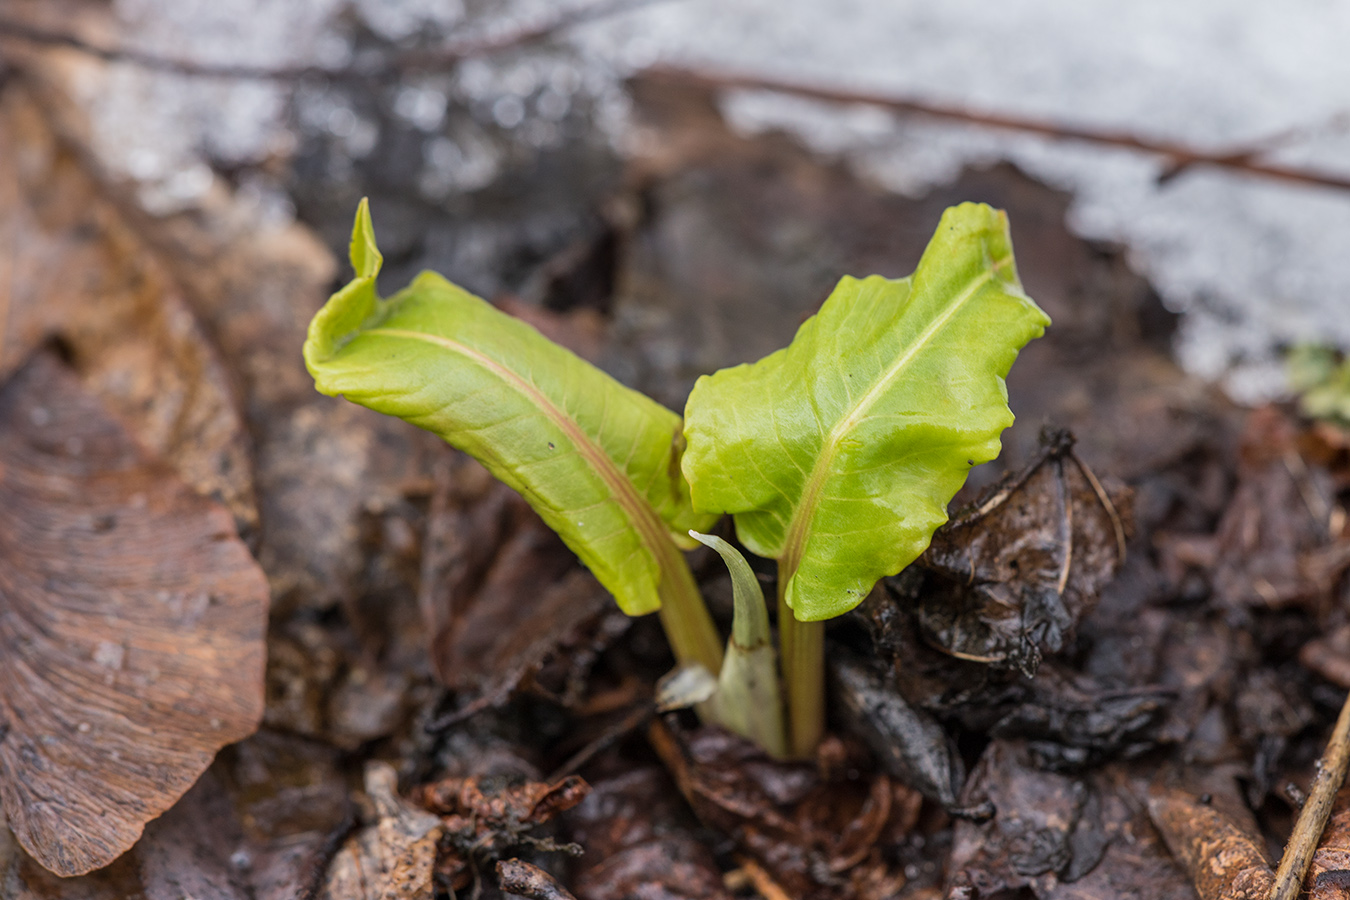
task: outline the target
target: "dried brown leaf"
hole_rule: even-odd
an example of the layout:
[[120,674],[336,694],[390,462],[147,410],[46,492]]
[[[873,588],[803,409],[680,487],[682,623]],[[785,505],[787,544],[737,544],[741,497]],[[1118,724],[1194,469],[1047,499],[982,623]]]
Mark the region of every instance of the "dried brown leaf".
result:
[[496,868],[500,886],[503,891],[534,900],[577,900],[574,896],[559,884],[549,873],[530,863],[517,859],[498,861]]
[[922,598],[918,616],[926,636],[937,646],[956,657],[1034,673],[1044,653],[1058,653],[1070,639],[1079,620],[1095,606],[1100,591],[1123,562],[1129,491],[1119,486],[1108,493],[1072,452],[1073,437],[1062,432],[1047,435],[1043,455],[1013,480],[990,491],[973,509],[938,530],[920,563],[939,577]]
[[578,848],[554,844],[547,839],[537,839],[530,832],[583,801],[590,789],[582,778],[572,775],[551,784],[489,776],[451,777],[415,788],[412,801],[441,816],[446,837],[437,865],[437,872],[456,889],[467,886],[476,865],[499,858],[504,853],[520,846],[540,846],[574,853]]
[[41,343],[57,337],[68,347],[83,383],[126,423],[138,441],[173,464],[180,476],[200,492],[223,500],[241,525],[255,526],[258,520],[249,445],[236,393],[225,365],[165,264],[101,191],[80,160],[50,128],[39,103],[19,85],[7,84],[0,98],[0,211],[0,282],[8,289],[0,304],[0,378],[14,371]]
[[1216,598],[1227,607],[1282,607],[1299,603],[1324,606],[1338,577],[1350,564],[1350,552],[1345,544],[1333,545],[1329,529],[1332,512],[1330,476],[1319,466],[1308,466],[1299,451],[1297,426],[1274,406],[1252,412],[1243,435],[1237,485],[1215,533],[1219,554],[1211,577]]
[[626,629],[628,620],[614,609],[609,595],[516,493],[498,483],[486,481],[481,466],[457,455],[441,474],[430,517],[423,581],[423,611],[432,641],[432,659],[442,680],[452,689],[496,703],[565,648],[572,650],[570,664],[583,669],[596,652]]
[[464,817],[484,832],[509,824],[513,826],[532,826],[547,822],[559,813],[579,804],[589,792],[589,786],[579,776],[568,776],[553,784],[530,782],[503,785],[499,780],[472,776],[463,778],[451,778],[417,787],[413,793],[413,801],[443,817]]
[[655,766],[648,766],[597,779],[588,798],[567,816],[573,838],[587,850],[572,887],[579,900],[628,900],[637,896],[649,900],[731,900],[709,847],[694,832],[688,813],[665,772]]
[[17,854],[6,867],[4,849],[0,846],[0,894],[11,900],[118,900],[128,897],[143,897],[147,900],[180,900],[184,897],[210,898],[214,900],[245,900],[252,896],[244,885],[240,870],[229,857],[241,838],[227,791],[214,773],[208,772],[172,809],[146,827],[144,836],[131,853],[106,868],[79,877],[59,878],[44,870],[25,854]]
[[842,777],[825,781],[813,765],[776,762],[752,742],[710,726],[686,734],[659,722],[650,729],[649,738],[701,821],[733,838],[788,894],[805,899],[885,895],[904,886],[904,874],[892,870],[881,857],[880,847],[903,836],[917,821],[919,792],[894,784],[884,775],[849,778],[847,773],[864,768],[859,758],[836,768]]
[[253,732],[262,714],[263,637],[269,593],[263,574],[235,535],[228,512],[184,486],[169,466],[149,458],[54,359],[41,355],[11,378],[0,393],[0,727],[0,799],[21,845],[56,873],[72,876],[107,864],[135,842],[146,822],[168,809],[205,769],[219,748]]

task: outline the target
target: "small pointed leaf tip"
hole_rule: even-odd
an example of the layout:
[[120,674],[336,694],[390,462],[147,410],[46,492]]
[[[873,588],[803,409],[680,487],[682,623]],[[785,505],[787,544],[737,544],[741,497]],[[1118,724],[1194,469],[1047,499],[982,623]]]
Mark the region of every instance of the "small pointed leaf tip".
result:
[[382,255],[376,245],[368,198],[362,198],[358,207],[351,240],[349,254],[351,264],[358,279],[374,278],[378,273],[382,265]]

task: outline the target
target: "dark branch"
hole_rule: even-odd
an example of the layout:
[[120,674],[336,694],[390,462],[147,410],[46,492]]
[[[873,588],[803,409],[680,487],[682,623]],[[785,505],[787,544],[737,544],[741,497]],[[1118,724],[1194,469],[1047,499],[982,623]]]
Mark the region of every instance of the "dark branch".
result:
[[[1214,166],[1253,175],[1301,184],[1350,190],[1350,177],[1293,168],[1259,161],[1256,157],[1267,150],[1268,141],[1254,147],[1220,152],[1211,152],[1173,142],[1142,137],[1128,132],[1095,129],[1012,115],[974,110],[877,93],[836,88],[754,75],[656,66],[643,72],[640,77],[654,81],[666,81],[713,90],[747,89],[771,91],[835,103],[871,105],[906,114],[916,114],[980,126],[1132,150],[1161,157],[1165,165],[1159,179],[1164,181],[1195,165]],[[1280,135],[1281,142],[1289,136]]]
[[249,80],[293,81],[311,77],[321,77],[332,80],[357,80],[450,70],[462,61],[545,40],[571,27],[644,7],[664,0],[601,0],[589,5],[566,9],[543,19],[498,34],[461,39],[436,48],[403,52],[367,63],[337,67],[311,65],[285,66],[219,65],[160,55],[126,47],[97,44],[68,33],[48,30],[0,15],[0,38],[41,46],[68,48],[110,62],[127,63],[151,70],[186,76]]

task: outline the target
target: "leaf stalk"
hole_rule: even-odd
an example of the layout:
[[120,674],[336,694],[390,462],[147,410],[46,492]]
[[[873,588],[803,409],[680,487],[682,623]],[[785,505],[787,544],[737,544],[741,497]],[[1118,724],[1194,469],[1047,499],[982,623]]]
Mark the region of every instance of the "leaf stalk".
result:
[[811,758],[824,735],[825,719],[824,621],[803,622],[797,619],[786,601],[785,591],[792,574],[780,561],[778,573],[777,602],[781,662],[788,714],[788,753],[791,758]]

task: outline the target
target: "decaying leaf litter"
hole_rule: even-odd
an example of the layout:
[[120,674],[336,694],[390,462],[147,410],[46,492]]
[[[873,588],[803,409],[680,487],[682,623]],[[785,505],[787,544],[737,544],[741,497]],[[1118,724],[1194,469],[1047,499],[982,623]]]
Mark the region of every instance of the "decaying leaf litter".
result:
[[[1268,876],[1345,690],[1347,540],[1343,534],[1350,459],[1343,433],[1276,408],[1246,413],[1177,371],[1167,359],[1168,317],[1115,249],[1086,245],[1063,230],[1064,199],[1005,168],[975,173],[919,202],[887,196],[779,138],[739,139],[722,126],[708,95],[638,82],[638,111],[665,139],[577,202],[582,222],[540,266],[550,273],[504,303],[674,407],[697,374],[781,347],[841,273],[908,273],[942,207],[973,198],[1010,210],[1023,281],[1056,322],[1008,379],[1018,424],[1005,438],[1003,483],[987,473],[919,566],[879,585],[860,610],[831,631],[833,734],[814,765],[773,763],[751,747],[686,719],[651,716],[651,687],[670,663],[651,621],[619,618],[604,592],[518,500],[471,463],[408,428],[311,395],[297,353],[304,323],[331,286],[333,259],[298,229],[262,236],[238,228],[226,197],[195,219],[149,221],[91,166],[77,114],[61,98],[69,60],[38,59],[3,83],[4,134],[25,149],[0,159],[18,202],[6,216],[10,311],[6,330],[5,391],[86,392],[85,428],[115,416],[163,476],[223,502],[267,576],[272,596],[263,730],[223,752],[206,775],[117,862],[88,876],[56,879],[7,837],[1,861],[5,896],[94,897],[179,893],[227,897],[416,897],[498,891],[498,869],[539,896],[992,897],[1238,897]],[[1340,818],[1334,816],[1308,884],[1328,897],[1345,882]],[[52,287],[67,272],[88,272],[86,284],[129,284],[126,315]],[[52,752],[105,754],[107,734],[77,727],[41,737]],[[718,559],[701,550],[692,559],[706,593],[729,604],[731,589]],[[417,211],[405,184],[342,186]],[[100,512],[91,505],[80,528],[116,535]],[[33,597],[6,589],[6,620]],[[166,339],[124,323],[165,320]],[[191,399],[148,389],[169,380]],[[26,736],[13,719],[2,747]]]

